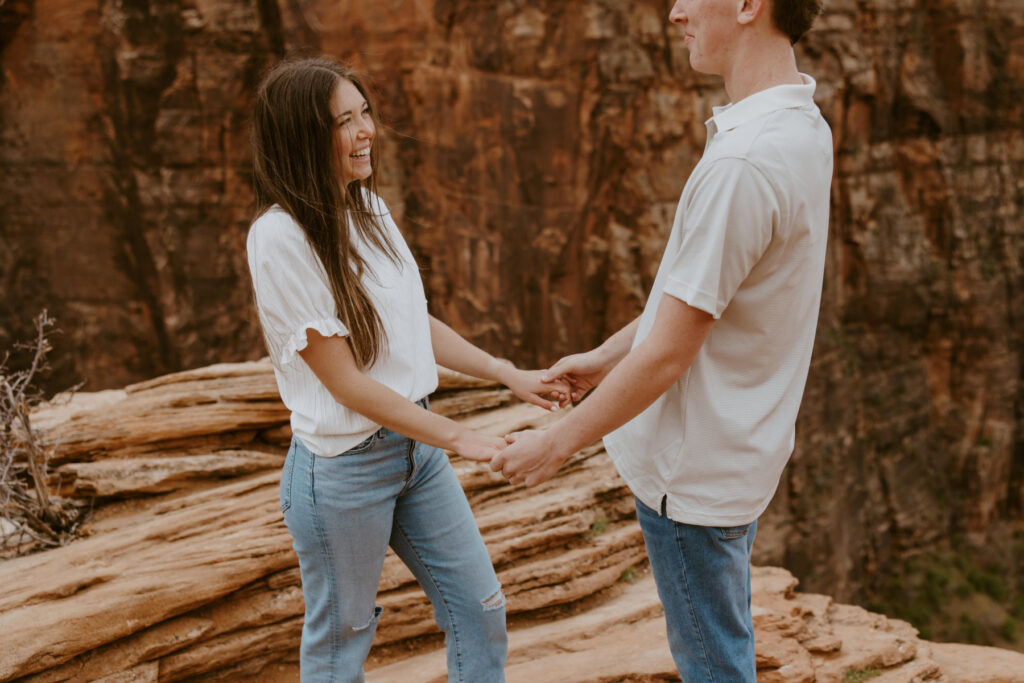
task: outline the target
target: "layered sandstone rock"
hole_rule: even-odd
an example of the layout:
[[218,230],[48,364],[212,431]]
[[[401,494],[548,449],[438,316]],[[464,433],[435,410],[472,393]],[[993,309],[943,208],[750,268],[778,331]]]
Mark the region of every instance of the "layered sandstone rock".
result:
[[[117,386],[165,371],[263,355],[246,279],[243,238],[252,210],[246,122],[259,72],[289,50],[323,51],[353,60],[372,71],[393,133],[384,144],[382,189],[421,264],[433,311],[479,344],[523,363],[546,364],[563,353],[592,346],[638,312],[655,270],[682,184],[701,153],[709,107],[726,101],[719,79],[694,74],[662,0],[566,0],[459,2],[449,0],[261,2],[234,0],[15,0],[0,5],[0,349],[27,327],[37,310],[47,306],[64,327],[54,382],[64,387],[83,376],[92,388]],[[1010,536],[1024,518],[1022,207],[1024,203],[1024,24],[1017,0],[865,0],[829,0],[819,27],[797,45],[801,67],[818,79],[817,99],[834,132],[836,156],[829,257],[817,344],[794,454],[758,545],[759,560],[789,565],[809,587],[849,599],[877,596],[910,559],[931,548],[1004,569],[1011,590],[1024,595],[1023,552]],[[78,467],[82,493],[109,477],[100,461]],[[145,476],[157,487],[177,475],[155,461]],[[233,471],[235,460],[226,456],[199,466]]]
[[[86,537],[61,548],[0,562],[0,681],[130,681],[221,680],[294,681],[303,607],[299,574],[278,504],[279,472],[288,430],[283,406],[272,396],[273,376],[268,362],[221,365],[166,377],[101,395],[83,395],[34,416],[56,445],[54,484],[73,494],[94,496],[96,509]],[[657,681],[674,679],[661,612],[628,491],[597,443],[575,455],[556,478],[532,490],[510,487],[483,465],[455,458],[452,463],[466,491],[503,586],[512,630],[508,680],[563,683],[609,680]],[[882,681],[1015,681],[1024,669],[1024,654],[962,646],[940,646],[919,640],[910,625],[817,595],[795,593],[796,580],[785,569],[754,568],[754,611],[760,681],[839,681],[850,672],[878,671]],[[389,554],[381,578],[378,602],[385,610],[368,664],[370,681],[446,681],[442,645],[426,598],[404,566]],[[537,408],[512,401],[506,391],[445,372],[433,408],[493,435],[546,424],[557,417]]]

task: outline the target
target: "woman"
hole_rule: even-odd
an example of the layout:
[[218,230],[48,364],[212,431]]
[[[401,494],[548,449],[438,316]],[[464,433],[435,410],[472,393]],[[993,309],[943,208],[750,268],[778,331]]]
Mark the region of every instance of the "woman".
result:
[[301,647],[302,681],[358,681],[382,610],[373,603],[387,547],[390,543],[433,602],[435,619],[446,635],[450,681],[502,681],[506,649],[504,597],[462,489],[441,447],[475,460],[489,460],[505,446],[500,436],[485,436],[427,410],[425,397],[437,387],[436,363],[480,378],[500,380],[525,400],[554,409],[541,393],[562,400],[567,386],[541,383],[539,375],[499,362],[429,315],[416,263],[383,202],[374,193],[373,173],[377,157],[375,113],[366,88],[352,70],[324,58],[283,63],[271,71],[259,88],[254,119],[255,187],[259,214],[249,232],[247,249],[257,306],[282,399],[290,410],[294,437],[283,470],[280,504],[299,559],[306,608]]

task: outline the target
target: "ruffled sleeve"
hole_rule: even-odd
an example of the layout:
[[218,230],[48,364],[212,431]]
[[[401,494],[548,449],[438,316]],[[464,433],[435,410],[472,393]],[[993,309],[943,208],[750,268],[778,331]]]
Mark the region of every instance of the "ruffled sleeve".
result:
[[322,265],[298,224],[286,212],[273,208],[253,222],[247,241],[247,254],[258,311],[270,353],[282,367],[295,360],[298,353],[308,345],[307,330],[314,329],[323,336],[346,336],[350,332],[336,316],[334,300]]

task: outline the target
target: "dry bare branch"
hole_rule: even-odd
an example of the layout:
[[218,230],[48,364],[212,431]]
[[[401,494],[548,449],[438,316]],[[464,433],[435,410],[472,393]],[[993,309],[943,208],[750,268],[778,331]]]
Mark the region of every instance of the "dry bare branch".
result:
[[0,364],[0,483],[0,556],[30,552],[41,547],[61,546],[72,538],[84,517],[84,508],[79,502],[52,495],[47,484],[48,470],[51,451],[31,421],[31,412],[42,400],[42,394],[34,382],[48,370],[47,354],[52,350],[48,336],[54,333],[54,321],[44,310],[35,321],[36,335],[32,343],[15,345],[14,349],[29,351],[31,360],[25,369],[13,371],[8,368],[11,353],[6,351]]

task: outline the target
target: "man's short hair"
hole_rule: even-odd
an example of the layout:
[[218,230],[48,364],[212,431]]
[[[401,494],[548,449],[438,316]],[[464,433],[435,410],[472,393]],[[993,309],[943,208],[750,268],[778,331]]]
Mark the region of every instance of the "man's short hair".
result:
[[773,22],[777,28],[790,38],[791,43],[795,44],[800,37],[810,29],[815,19],[822,11],[823,5],[822,0],[771,0]]

